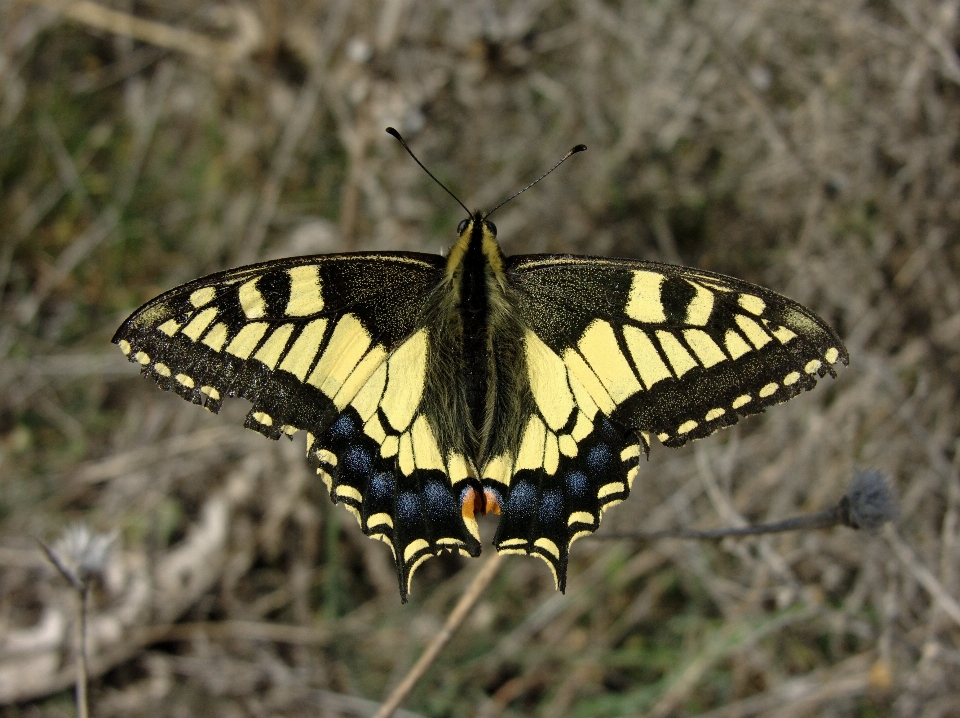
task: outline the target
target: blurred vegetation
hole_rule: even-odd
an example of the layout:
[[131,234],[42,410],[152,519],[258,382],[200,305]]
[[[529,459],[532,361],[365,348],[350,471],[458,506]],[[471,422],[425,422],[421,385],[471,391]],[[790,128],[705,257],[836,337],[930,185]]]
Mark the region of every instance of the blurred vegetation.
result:
[[373,249],[441,252],[452,241],[460,211],[382,130],[396,125],[429,168],[472,206],[491,207],[582,141],[590,150],[497,214],[505,252],[571,252],[664,260],[720,271],[768,286],[812,307],[839,330],[851,352],[852,365],[811,393],[681,451],[655,447],[628,502],[606,514],[605,528],[709,526],[776,518],[833,505],[858,465],[886,471],[901,497],[901,520],[882,537],[835,531],[705,544],[578,541],[573,551],[567,595],[558,595],[541,562],[514,556],[407,705],[429,716],[957,716],[960,703],[960,407],[960,38],[957,0],[615,2],[588,0],[451,3],[428,0],[46,3],[0,0],[0,704],[0,717],[70,715],[71,609],[65,585],[45,565],[30,537],[54,538],[72,521],[121,536],[92,601],[93,715],[365,715],[412,664],[476,569],[470,560],[449,557],[428,562],[417,572],[411,604],[400,606],[390,554],[329,501],[302,459],[302,438],[272,444],[240,428],[245,410],[237,400],[215,418],[142,380],[108,340],[127,313],[165,289],[221,268],[288,255]]

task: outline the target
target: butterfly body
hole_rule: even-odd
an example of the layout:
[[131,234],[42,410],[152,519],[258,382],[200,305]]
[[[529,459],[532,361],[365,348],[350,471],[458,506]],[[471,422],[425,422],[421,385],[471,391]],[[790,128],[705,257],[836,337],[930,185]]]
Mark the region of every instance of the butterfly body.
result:
[[[458,417],[458,421],[468,425],[469,454],[478,464],[487,444],[496,398],[496,382],[497,366],[495,358],[498,334],[493,325],[497,323],[494,314],[503,305],[499,298],[504,288],[503,255],[494,238],[495,229],[478,213],[461,223],[458,240],[448,253],[443,283],[436,291],[440,306],[440,316],[436,317],[437,322],[451,327],[451,336],[447,337],[447,345],[458,353],[454,373],[449,380],[463,385],[468,417]],[[503,320],[501,314],[497,312],[496,319]],[[507,338],[504,333],[501,342]]]
[[162,387],[216,412],[227,395],[253,402],[245,425],[271,438],[307,431],[307,454],[332,496],[354,514],[366,534],[388,543],[395,557],[402,599],[406,600],[414,570],[425,560],[445,549],[479,555],[478,515],[500,514],[494,544],[499,552],[532,554],[544,560],[563,590],[570,544],[597,529],[603,511],[627,498],[652,434],[667,446],[680,446],[808,389],[848,356],[836,334],[811,311],[769,290],[711,272],[648,262],[565,255],[505,256],[497,243],[495,226],[478,211],[463,221],[448,257],[414,253],[359,253],[285,259],[224,272],[175,288],[138,309],[119,329],[113,341]]

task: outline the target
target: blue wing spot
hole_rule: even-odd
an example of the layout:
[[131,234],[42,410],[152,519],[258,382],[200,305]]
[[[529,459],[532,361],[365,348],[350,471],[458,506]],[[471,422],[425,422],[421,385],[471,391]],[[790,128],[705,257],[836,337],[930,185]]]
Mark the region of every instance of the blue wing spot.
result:
[[348,414],[342,414],[329,429],[329,433],[332,438],[338,440],[345,440],[350,438],[356,431],[356,426],[352,416]]
[[377,504],[387,503],[392,500],[395,493],[395,479],[393,475],[388,473],[378,473],[371,479],[368,489],[368,495],[371,501]]
[[618,433],[608,419],[600,413],[595,420],[595,430],[599,429],[600,438],[614,445],[618,441],[619,437]]
[[400,495],[397,504],[397,515],[398,523],[416,526],[420,524],[422,517],[421,503],[419,498],[414,492],[405,492]]
[[544,493],[541,499],[539,509],[539,515],[540,521],[546,524],[553,524],[560,523],[562,519],[563,503],[563,499],[560,490],[553,489]]
[[589,453],[586,460],[587,466],[592,474],[597,475],[603,475],[609,473],[610,467],[613,460],[613,454],[609,447],[605,444],[601,444],[592,448]]
[[585,474],[577,470],[573,470],[566,474],[565,481],[567,490],[570,495],[577,498],[582,498],[587,496],[589,488],[589,481]]
[[532,520],[536,512],[537,496],[537,492],[533,485],[525,481],[521,481],[512,487],[508,501],[507,508],[517,521],[528,521]]
[[342,466],[346,473],[356,478],[365,478],[370,475],[372,468],[372,458],[369,452],[365,447],[359,446],[354,446],[347,450],[343,457]]
[[432,521],[440,521],[448,518],[452,515],[456,515],[457,511],[457,506],[453,497],[443,485],[436,481],[427,481],[423,491],[423,496],[426,502],[427,512]]

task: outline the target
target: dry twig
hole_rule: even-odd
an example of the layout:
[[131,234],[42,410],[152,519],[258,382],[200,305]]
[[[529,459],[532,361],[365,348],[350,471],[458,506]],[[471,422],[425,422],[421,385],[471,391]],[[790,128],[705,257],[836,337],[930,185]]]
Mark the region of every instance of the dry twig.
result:
[[65,17],[93,28],[131,38],[160,47],[184,53],[206,61],[229,63],[235,62],[249,55],[259,43],[258,32],[250,22],[240,22],[240,31],[232,42],[224,42],[212,39],[202,34],[165,24],[142,19],[126,13],[110,9],[89,0],[35,0],[33,1],[61,12]]
[[390,718],[403,703],[461,625],[477,601],[498,572],[503,559],[499,553],[494,553],[485,562],[465,590],[442,628],[435,636],[424,652],[400,683],[391,692],[373,718]]

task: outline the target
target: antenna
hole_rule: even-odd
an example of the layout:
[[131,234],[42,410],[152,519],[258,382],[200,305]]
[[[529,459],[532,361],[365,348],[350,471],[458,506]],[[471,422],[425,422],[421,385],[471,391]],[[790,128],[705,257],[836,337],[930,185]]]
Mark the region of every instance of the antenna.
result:
[[403,147],[423,170],[442,188],[462,206],[469,216],[473,216],[470,211],[457,196],[433,175],[420,161],[414,154],[397,130],[392,127],[387,127],[385,131],[399,141]]
[[492,210],[483,217],[488,218],[501,207],[530,188],[548,175],[556,169],[566,160],[574,154],[587,150],[586,144],[578,144],[569,151],[565,156],[546,172],[528,185],[511,196],[499,204]]

